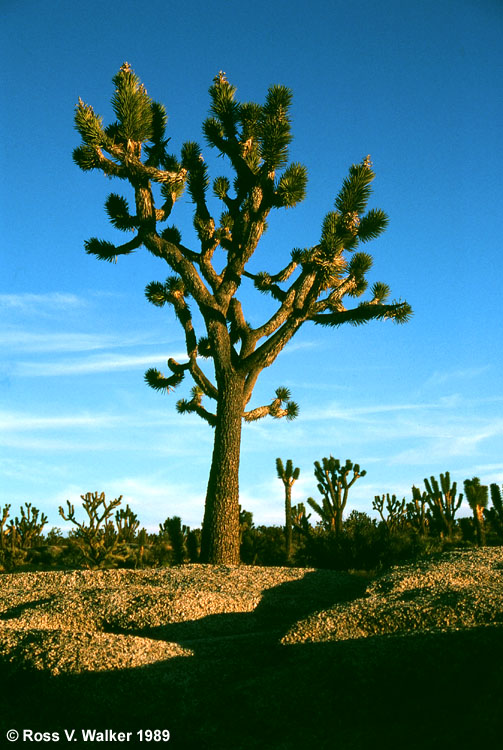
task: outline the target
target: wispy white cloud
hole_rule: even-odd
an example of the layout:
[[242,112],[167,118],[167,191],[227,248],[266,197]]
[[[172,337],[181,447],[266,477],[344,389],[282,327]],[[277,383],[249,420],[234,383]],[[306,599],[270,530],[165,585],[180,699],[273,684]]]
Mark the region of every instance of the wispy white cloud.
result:
[[294,341],[293,343],[291,342],[281,351],[279,356],[283,356],[294,353],[298,351],[306,350],[310,350],[316,348],[320,348],[321,344],[319,341],[300,341],[298,342]]
[[365,421],[365,418],[375,415],[417,412],[426,413],[430,411],[469,410],[486,405],[499,403],[503,402],[503,397],[497,396],[492,397],[470,398],[463,397],[459,394],[452,394],[448,396],[439,397],[436,401],[425,402],[421,401],[413,402],[368,404],[363,406],[347,407],[337,402],[333,402],[324,408],[314,409],[303,415],[303,419],[311,421],[340,420],[354,422]]
[[426,381],[424,385],[429,386],[434,386],[444,384],[453,380],[467,380],[476,378],[492,369],[490,365],[486,365],[479,367],[474,367],[452,370],[435,371]]
[[129,337],[117,334],[102,334],[71,332],[36,332],[12,328],[0,332],[0,346],[12,351],[17,351],[38,353],[45,352],[80,352],[100,350],[105,349],[150,344],[143,333]]
[[36,416],[19,412],[11,412],[5,411],[0,413],[0,429],[4,432],[16,432],[35,431],[58,430],[86,427],[96,428],[114,426],[123,421],[123,417],[117,416],[85,414],[77,414],[62,416]]
[[16,374],[26,377],[48,377],[78,375],[93,373],[107,372],[119,370],[133,370],[145,366],[165,365],[169,357],[173,357],[178,361],[184,361],[187,357],[186,353],[168,351],[162,354],[156,353],[139,355],[110,353],[73,359],[63,359],[56,361],[42,362],[21,361],[17,363]]
[[25,313],[32,313],[38,315],[49,314],[56,311],[81,308],[87,304],[83,298],[71,293],[52,292],[43,294],[29,293],[7,294],[0,294],[0,309],[8,310]]
[[493,481],[503,481],[503,461],[498,463],[492,463],[488,464],[484,463],[478,463],[469,469],[468,474],[472,474],[483,473],[485,474],[490,473],[498,476],[498,478]]
[[[105,452],[109,455],[122,456],[145,454],[151,456],[175,459],[182,457],[196,461],[202,456],[205,464],[210,458],[214,432],[196,415],[178,415],[174,409],[167,413],[163,411],[126,411],[120,414],[104,413],[72,413],[53,415],[30,413],[19,411],[0,411],[0,446],[4,449],[13,451],[17,459],[28,454],[54,455]],[[9,464],[3,463],[0,467],[9,472]]]

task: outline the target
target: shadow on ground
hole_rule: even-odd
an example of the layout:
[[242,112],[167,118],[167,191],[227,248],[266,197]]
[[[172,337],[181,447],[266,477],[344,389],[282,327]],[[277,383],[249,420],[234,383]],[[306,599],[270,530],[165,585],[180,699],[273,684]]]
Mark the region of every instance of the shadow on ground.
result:
[[[331,581],[326,571],[314,571],[303,578],[266,591],[255,612],[214,615],[198,620],[146,630],[119,631],[177,642],[194,650],[194,657],[178,657],[145,668],[54,677],[30,671],[19,672],[11,665],[0,665],[2,690],[0,728],[2,741],[8,728],[61,732],[60,746],[67,745],[62,729],[111,729],[134,732],[127,746],[144,747],[135,737],[138,729],[170,729],[171,739],[165,747],[178,749],[243,750],[258,748],[270,750],[342,748],[349,750],[383,747],[408,750],[500,746],[503,703],[503,629],[494,626],[450,633],[378,637],[341,642],[280,646],[279,639],[293,623],[317,610],[361,596],[366,582],[350,575]],[[71,748],[86,747],[95,743],[71,742]]]

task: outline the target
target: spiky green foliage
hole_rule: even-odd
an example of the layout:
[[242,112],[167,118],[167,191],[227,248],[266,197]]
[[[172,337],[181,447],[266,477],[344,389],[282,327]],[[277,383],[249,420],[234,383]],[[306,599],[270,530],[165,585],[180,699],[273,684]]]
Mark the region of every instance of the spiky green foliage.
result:
[[190,529],[181,523],[181,518],[177,516],[165,519],[164,523],[159,525],[159,533],[161,538],[168,539],[171,546],[172,560],[173,564],[178,565],[182,564],[185,560],[187,539]]
[[309,537],[312,530],[309,521],[311,514],[306,514],[306,509],[304,503],[300,502],[298,504],[292,507],[292,521],[293,529],[297,531],[301,535],[305,537]]
[[165,392],[169,392],[182,382],[183,378],[183,373],[175,373],[171,376],[167,378],[158,370],[155,368],[149,368],[146,372],[144,377],[147,384],[156,391]]
[[499,485],[495,483],[490,483],[490,492],[492,507],[484,511],[484,514],[496,532],[501,541],[503,538],[503,502],[502,493]]
[[362,242],[366,242],[375,239],[383,233],[387,227],[389,222],[387,215],[380,209],[371,209],[367,214],[360,218],[358,229],[358,239]]
[[94,113],[92,106],[86,104],[79,98],[78,104],[76,108],[75,117],[75,127],[81,136],[85,145],[90,146],[101,146],[106,139],[106,135],[103,126],[103,119]]
[[298,163],[293,163],[286,168],[277,185],[275,206],[288,208],[296,205],[305,199],[308,178],[306,168],[302,165]]
[[[343,514],[348,500],[349,490],[359,478],[366,475],[366,471],[360,469],[359,464],[354,464],[348,458],[343,466],[339,460],[330,455],[330,459],[325,457],[320,461],[314,461],[314,473],[318,483],[317,487],[322,497],[322,505],[311,497],[306,500],[320,517],[324,528],[338,536],[342,533],[343,525]],[[348,478],[352,471],[352,477]]]
[[140,525],[140,522],[137,516],[127,504],[125,509],[121,508],[115,513],[115,520],[117,531],[117,541],[120,543],[130,543],[134,542],[136,534]]
[[465,496],[472,510],[476,532],[478,546],[484,546],[486,542],[486,536],[484,522],[484,511],[488,503],[489,489],[486,485],[481,485],[478,476],[464,481]]
[[370,156],[367,156],[361,163],[352,165],[349,170],[349,174],[343,181],[342,187],[337,196],[334,203],[337,210],[343,215],[362,214],[366,207],[371,194],[371,182],[375,177],[370,160]]
[[0,550],[4,549],[6,545],[6,537],[5,526],[8,518],[11,505],[7,503],[3,508],[1,512],[0,521]]
[[298,404],[290,399],[290,392],[288,388],[282,387],[276,388],[275,397],[270,404],[259,407],[249,411],[244,411],[244,419],[248,422],[255,421],[263,418],[267,416],[271,416],[276,419],[286,417],[287,421],[295,419],[298,415],[299,409]]
[[294,468],[292,460],[287,459],[285,466],[279,456],[276,460],[276,467],[278,478],[282,480],[285,491],[285,534],[286,556],[287,561],[290,560],[292,552],[292,526],[293,522],[292,515],[292,498],[291,494],[293,485],[300,475],[300,468]]
[[172,244],[180,245],[182,240],[181,234],[178,228],[174,226],[171,226],[164,229],[161,234],[161,238]]
[[157,168],[161,167],[170,168],[166,166],[166,147],[169,139],[164,138],[167,121],[167,114],[163,105],[156,102],[151,102],[151,132],[150,137],[151,145],[145,145],[146,164]]
[[416,529],[421,536],[426,536],[428,529],[428,524],[427,503],[428,493],[425,491],[421,492],[421,490],[414,485],[412,488],[412,502],[407,503],[406,508],[408,522],[412,527]]
[[292,483],[296,481],[300,474],[300,468],[296,467],[294,470],[293,463],[291,459],[287,460],[285,466],[280,458],[276,458],[276,467],[278,478],[285,482]]
[[372,504],[372,508],[377,511],[388,532],[391,533],[403,526],[406,520],[406,501],[404,497],[400,502],[394,493],[391,497],[389,493],[385,495],[376,495]]
[[116,246],[109,242],[95,238],[91,238],[85,242],[85,250],[87,254],[96,256],[100,260],[102,260],[116,264],[118,256],[127,255],[133,252],[140,244],[137,238],[120,246]]
[[[117,135],[124,141],[134,141],[139,142],[148,141],[154,136],[154,130],[152,102],[144,86],[140,81],[138,77],[131,69],[128,63],[124,63],[118,73],[112,80],[116,87],[112,100],[112,106],[117,118]],[[162,120],[159,116],[160,112],[157,107],[156,134],[158,138],[162,132]]]
[[456,511],[460,508],[463,497],[461,493],[456,498],[457,488],[457,482],[451,483],[449,471],[444,474],[440,474],[440,482],[433,476],[424,479],[427,495],[427,501],[433,517],[441,529],[441,533],[445,535],[448,540],[452,537],[453,527]]
[[122,495],[107,503],[104,493],[93,492],[81,496],[83,508],[88,518],[81,522],[76,519],[74,505],[67,501],[67,508],[66,513],[62,506],[59,507],[59,513],[63,519],[75,525],[74,537],[87,567],[94,568],[105,564],[110,558],[118,543],[118,534],[111,519],[113,512],[122,502]]
[[48,520],[47,516],[29,503],[25,503],[25,506],[20,506],[20,518],[16,517],[14,521],[15,532],[21,549],[28,549],[40,535]]
[[124,231],[130,231],[136,227],[135,217],[130,215],[128,201],[122,196],[113,193],[108,196],[105,207],[111,223],[118,229]]

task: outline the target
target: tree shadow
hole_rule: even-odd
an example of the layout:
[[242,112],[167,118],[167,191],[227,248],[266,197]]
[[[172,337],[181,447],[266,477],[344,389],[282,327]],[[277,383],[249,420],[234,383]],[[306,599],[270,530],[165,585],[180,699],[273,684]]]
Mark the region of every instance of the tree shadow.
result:
[[25,611],[32,609],[36,609],[39,605],[51,603],[54,599],[54,595],[49,597],[41,598],[13,606],[3,612],[0,613],[0,620],[5,620],[15,619],[21,615]]
[[[149,666],[107,672],[52,676],[32,671],[21,672],[12,665],[0,664],[0,677],[7,690],[1,706],[0,737],[8,729],[30,727],[38,731],[60,731],[64,745],[63,729],[104,728],[133,732],[128,746],[144,747],[135,733],[140,729],[169,729],[172,735],[168,747],[187,749],[248,750],[259,747],[270,750],[342,748],[360,750],[375,746],[404,749],[466,747],[472,742],[484,747],[499,742],[503,692],[503,675],[497,664],[503,656],[503,628],[487,626],[459,632],[376,637],[351,641],[281,646],[279,639],[296,621],[320,609],[362,596],[366,581],[325,571],[316,571],[266,591],[254,612],[213,615],[191,622],[171,624],[156,628],[122,632],[175,641],[192,649],[194,657],[177,657]],[[72,742],[72,747],[89,747],[89,743]]]
[[[276,644],[293,624],[315,612],[334,606],[339,603],[364,596],[368,581],[364,577],[342,572],[326,570],[316,570],[305,574],[303,578],[285,582],[277,586],[264,590],[261,600],[255,609],[249,612],[229,612],[210,615],[199,619],[142,628],[121,628],[112,623],[103,623],[104,632],[137,636],[174,642],[192,649],[197,655],[202,651],[232,648],[233,640],[239,650],[239,639],[250,637],[259,641],[263,646]],[[219,640],[224,641],[220,647]]]

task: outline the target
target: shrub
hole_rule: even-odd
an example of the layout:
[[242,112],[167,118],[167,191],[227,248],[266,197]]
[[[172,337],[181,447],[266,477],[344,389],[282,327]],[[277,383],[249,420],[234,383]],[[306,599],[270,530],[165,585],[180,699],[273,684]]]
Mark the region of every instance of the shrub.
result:
[[74,539],[78,557],[89,567],[95,568],[103,565],[110,560],[119,540],[118,535],[113,523],[110,519],[114,509],[122,502],[122,495],[107,504],[104,493],[99,494],[95,492],[81,495],[83,507],[88,517],[87,521],[80,522],[76,519],[74,505],[67,501],[68,509],[66,515],[63,508],[59,507],[59,512],[63,519],[72,523],[76,526],[70,539]]

